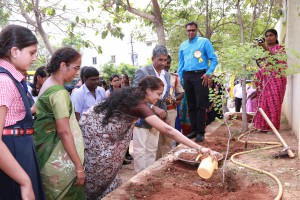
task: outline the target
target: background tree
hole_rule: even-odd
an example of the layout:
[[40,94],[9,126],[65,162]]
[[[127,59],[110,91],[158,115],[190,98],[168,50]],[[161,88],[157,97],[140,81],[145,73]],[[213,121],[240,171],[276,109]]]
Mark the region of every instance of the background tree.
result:
[[105,63],[102,67],[100,72],[100,76],[107,82],[108,85],[110,83],[109,79],[111,75],[116,74],[118,74],[118,70],[115,64],[111,62],[107,62],[109,63]]
[[[126,12],[133,14],[137,18],[141,18],[146,25],[152,25],[153,30],[157,33],[158,44],[166,45],[166,36],[165,32],[163,15],[164,9],[168,7],[172,0],[167,1],[163,0],[159,2],[156,0],[151,0],[148,5],[144,8],[138,8],[133,6],[132,1],[128,0],[106,0],[100,1],[94,0],[101,3],[101,7],[105,11],[111,14],[114,19],[114,22],[121,23],[126,23],[130,22],[133,18],[130,18],[130,14],[129,17]],[[127,17],[123,18],[126,14]]]
[[136,71],[138,68],[139,67],[128,64],[122,63],[118,66],[117,70],[118,68],[118,75],[125,74],[127,74],[132,80],[134,77],[134,75]]
[[100,72],[100,76],[108,83],[110,82],[109,79],[111,75],[116,74],[120,76],[122,74],[126,73],[129,77],[133,78],[136,70],[137,70],[138,67],[128,64],[121,63],[119,66],[117,66],[113,63],[112,62],[108,62],[103,65]]
[[[106,24],[105,22],[102,24],[101,18],[95,13],[93,4],[85,1],[76,1],[76,4],[70,4],[70,1],[62,0],[29,1],[17,0],[12,1],[4,0],[1,4],[3,9],[7,10],[12,16],[8,21],[13,22],[28,24],[30,28],[41,36],[42,40],[50,54],[52,55],[54,51],[53,45],[51,43],[50,39],[61,38],[62,35],[75,38],[78,33],[83,30],[90,33],[97,35],[101,32],[104,39],[109,32],[114,36],[121,38],[124,36],[120,31],[120,30],[110,23]],[[100,53],[102,52],[101,47],[90,40],[83,38],[81,47],[94,48]],[[79,8],[74,6],[79,3],[80,3]],[[104,30],[106,34],[103,34]]]
[[7,26],[9,15],[10,17],[9,12],[6,11],[3,7],[3,3],[4,2],[0,1],[0,27],[4,27],[6,24]]

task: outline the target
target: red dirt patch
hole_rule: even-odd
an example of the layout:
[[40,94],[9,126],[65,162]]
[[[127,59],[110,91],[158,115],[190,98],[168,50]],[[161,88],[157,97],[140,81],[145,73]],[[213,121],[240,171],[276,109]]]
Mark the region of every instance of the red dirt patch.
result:
[[154,171],[151,173],[151,177],[144,180],[140,180],[139,183],[130,183],[125,189],[129,195],[129,199],[168,200],[174,200],[193,199],[197,200],[228,199],[250,200],[255,199],[274,199],[274,194],[269,189],[267,185],[263,183],[258,183],[246,185],[240,175],[238,175],[231,173],[227,173],[224,184],[222,174],[220,171],[216,171],[211,179],[205,180],[200,178],[196,171],[197,167],[190,166],[179,161],[175,161],[170,163],[159,170]]
[[[198,166],[192,166],[179,161],[171,161],[175,158],[170,156],[165,159],[157,161],[153,168],[146,170],[146,172],[138,174],[135,179],[122,186],[105,199],[112,200],[118,199],[123,200],[138,200],[142,199],[153,200],[188,200],[192,199],[203,200],[247,200],[260,199],[265,200],[270,199],[274,199],[278,191],[278,187],[274,180],[264,174],[258,173],[230,163],[225,167],[225,177],[223,177],[222,169],[216,170],[211,178],[207,180],[201,179],[196,172]],[[279,178],[283,185],[284,191],[282,199],[296,200],[300,199],[299,191],[300,171],[299,163],[298,159],[282,158],[277,160],[271,157],[283,148],[275,148],[277,149],[255,151],[255,152],[238,156],[238,160],[246,164],[271,172]],[[207,134],[204,142],[199,144],[222,153],[225,156],[228,134],[227,128],[223,125],[216,130],[211,135]],[[228,159],[234,153],[255,148],[262,145],[244,144],[237,141],[236,137],[241,129],[241,121],[236,120],[230,128],[233,136],[230,142],[230,147]],[[288,144],[295,151],[297,151],[297,139],[293,132],[287,127],[287,123],[283,123],[280,132]],[[250,141],[270,141],[279,142],[274,134],[254,132],[246,136],[242,139]],[[179,150],[185,146],[181,146],[175,149]],[[222,160],[219,164],[223,164]]]

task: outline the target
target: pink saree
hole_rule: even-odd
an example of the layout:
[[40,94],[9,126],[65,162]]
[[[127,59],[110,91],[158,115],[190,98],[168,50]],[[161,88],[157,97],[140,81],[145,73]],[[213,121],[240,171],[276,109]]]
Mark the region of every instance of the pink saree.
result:
[[[271,69],[269,74],[265,74],[268,70],[268,65],[262,69],[262,66],[255,75],[257,79],[256,85],[257,89],[258,107],[262,108],[273,124],[277,130],[280,128],[280,124],[281,108],[286,88],[286,83],[287,81],[285,76],[277,77],[275,76],[279,73]],[[265,120],[258,111],[254,119],[254,127],[261,130],[266,131],[270,131],[271,129]],[[270,52],[275,53],[279,53],[279,51],[284,52],[281,45],[278,44],[270,48]],[[283,61],[278,61],[278,63],[285,64],[287,63]]]

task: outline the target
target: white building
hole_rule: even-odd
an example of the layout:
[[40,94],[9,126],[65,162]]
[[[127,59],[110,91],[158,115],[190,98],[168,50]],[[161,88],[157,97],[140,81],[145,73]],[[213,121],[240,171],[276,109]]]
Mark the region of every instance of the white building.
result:
[[98,52],[94,49],[83,49],[82,52],[83,57],[82,60],[82,66],[91,66],[95,67],[99,70],[101,70],[101,66],[106,63],[111,62],[117,65],[122,63],[129,64],[137,66],[144,66],[148,63],[151,58],[153,49],[157,43],[156,40],[156,35],[147,39],[143,42],[135,41],[130,37],[130,31],[124,29],[124,33],[126,31],[125,35],[123,39],[115,38],[111,36],[106,36],[108,37],[103,40],[100,35],[98,43],[102,48],[102,54],[98,54]]

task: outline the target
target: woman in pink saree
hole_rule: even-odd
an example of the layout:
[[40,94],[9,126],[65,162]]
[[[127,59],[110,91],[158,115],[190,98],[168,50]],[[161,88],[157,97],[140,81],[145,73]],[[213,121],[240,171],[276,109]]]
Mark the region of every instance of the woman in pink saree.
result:
[[[257,89],[258,107],[262,108],[273,124],[277,130],[280,128],[280,124],[281,108],[286,88],[286,83],[287,81],[285,76],[281,75],[282,70],[286,68],[286,62],[278,59],[273,63],[261,64],[266,61],[266,59],[262,59],[259,63],[260,69],[255,75],[257,80],[256,85]],[[269,51],[271,57],[277,54],[286,54],[283,46],[279,45],[277,38],[277,31],[274,29],[268,29],[265,34],[266,43],[262,42],[257,45],[263,47],[265,51]],[[262,131],[270,131],[271,129],[265,120],[258,111],[254,119],[254,127]],[[276,68],[274,66],[279,64],[283,65]]]

